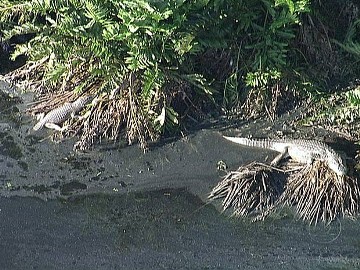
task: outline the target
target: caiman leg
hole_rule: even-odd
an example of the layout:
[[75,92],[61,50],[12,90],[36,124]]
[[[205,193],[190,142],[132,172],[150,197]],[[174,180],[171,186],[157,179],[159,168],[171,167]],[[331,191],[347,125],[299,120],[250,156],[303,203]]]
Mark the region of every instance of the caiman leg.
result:
[[45,114],[46,113],[40,113],[36,115],[36,119],[39,121],[44,118]]
[[66,130],[68,127],[68,125],[61,127],[59,125],[52,123],[46,123],[45,126],[50,129],[53,129],[57,131],[61,131],[59,132]]
[[[46,127],[50,129],[53,129],[57,131],[61,132],[65,130],[70,126],[68,125],[61,127],[58,125],[54,123],[46,123],[45,126]],[[76,115],[73,111],[73,113],[71,113],[71,118],[78,119],[82,119],[82,116],[80,116]]]
[[285,148],[283,152],[282,152],[274,158],[270,164],[272,166],[277,166],[281,160],[282,159],[288,156],[288,148]]

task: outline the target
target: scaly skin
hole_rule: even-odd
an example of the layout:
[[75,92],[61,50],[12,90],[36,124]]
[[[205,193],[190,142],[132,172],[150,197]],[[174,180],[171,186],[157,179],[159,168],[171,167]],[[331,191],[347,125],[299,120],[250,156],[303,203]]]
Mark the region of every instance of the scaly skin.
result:
[[347,169],[345,163],[339,154],[334,151],[334,150],[324,143],[315,140],[291,139],[280,139],[276,140],[268,139],[250,139],[238,137],[228,137],[224,136],[224,138],[233,142],[246,146],[252,147],[256,147],[273,150],[281,153],[278,159],[280,159],[288,156],[297,162],[311,164],[315,160],[326,162],[330,169],[334,171],[337,175],[346,175]]
[[59,124],[65,121],[71,117],[71,115],[72,115],[80,111],[85,105],[89,103],[92,97],[90,96],[84,96],[79,98],[75,101],[71,103],[66,103],[59,107],[54,109],[47,114],[33,127],[33,130],[38,130],[42,128],[48,124]]

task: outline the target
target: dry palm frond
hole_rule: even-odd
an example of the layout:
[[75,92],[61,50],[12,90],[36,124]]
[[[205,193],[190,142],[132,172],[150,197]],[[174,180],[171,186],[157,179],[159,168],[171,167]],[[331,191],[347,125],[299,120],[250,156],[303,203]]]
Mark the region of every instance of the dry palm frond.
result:
[[125,130],[125,135],[130,145],[137,140],[144,151],[147,147],[147,140],[149,139],[153,141],[157,139],[157,134],[150,124],[148,112],[144,108],[142,101],[135,93],[142,87],[134,74],[130,74],[128,81],[124,82],[119,89],[120,95],[115,95],[115,91],[110,94],[104,94],[100,100],[94,104],[85,121],[82,122],[82,126],[78,127],[75,135],[81,134],[81,138],[74,146],[74,150],[84,150],[90,148],[97,141],[104,139],[115,141],[119,138],[121,130]]
[[348,216],[352,217],[359,213],[360,207],[360,192],[358,180],[355,178],[346,176],[342,177],[339,176],[329,169],[327,165],[319,161],[315,161],[313,164],[306,166],[300,171],[291,176],[279,201],[279,203],[296,207],[296,211],[300,218],[315,225],[320,221],[329,223],[340,216]]
[[43,70],[47,68],[44,68],[48,65],[50,58],[49,56],[46,56],[41,59],[34,61],[29,61],[24,65],[10,72],[3,76],[3,79],[13,83],[16,82],[17,86],[21,89],[32,89],[37,92],[41,92],[44,88],[44,83],[42,82],[42,78],[44,74]]
[[95,142],[101,141],[102,139],[115,141],[119,138],[121,130],[124,130],[129,144],[131,144],[138,139],[141,148],[146,150],[147,144],[147,139],[155,140],[156,136],[155,132],[149,125],[146,113],[142,110],[141,110],[139,105],[135,103],[130,94],[115,98],[111,98],[105,96],[91,108],[90,112],[85,121],[81,121],[75,129],[75,135],[81,134],[81,138],[74,146],[74,150],[83,150],[88,149],[95,144]]
[[[72,118],[63,123],[67,128],[59,133],[54,133],[52,138],[61,140],[67,137],[80,136],[80,140],[74,145],[74,150],[84,150],[88,149],[98,142],[105,140],[117,141],[121,134],[125,136],[129,144],[138,141],[142,149],[147,149],[147,140],[156,140],[158,135],[151,125],[151,120],[144,102],[136,93],[140,91],[141,85],[134,75],[130,74],[129,79],[120,86],[109,93],[96,94],[92,103],[85,107],[81,112],[81,117]],[[59,91],[54,93],[42,94],[41,99],[27,111],[32,114],[46,113],[62,105],[67,102],[72,102],[80,96],[73,91]],[[83,95],[92,94],[101,86],[101,81],[95,80],[84,88]]]
[[283,190],[283,175],[266,165],[254,162],[239,168],[235,171],[230,171],[216,187],[212,191],[209,196],[209,200],[223,199],[222,205],[224,211],[230,208],[233,208],[233,215],[238,216],[257,216],[272,206]]
[[72,92],[59,92],[57,93],[53,93],[45,94],[27,110],[28,113],[34,115],[41,113],[46,113],[62,105],[67,102],[71,102],[75,100],[79,97],[76,93]]
[[242,110],[247,118],[256,118],[266,113],[267,117],[273,121],[279,115],[294,108],[300,101],[300,97],[297,91],[296,91],[291,87],[289,87],[288,83],[279,81],[271,86],[262,87],[258,88],[252,88],[249,92],[246,100],[242,106]]
[[80,139],[74,146],[74,150],[86,150],[93,146],[97,141],[101,141],[101,139],[110,139],[116,141],[116,140],[120,134],[120,130],[124,123],[128,109],[128,104],[126,99],[120,99],[118,98],[110,99],[106,96],[102,96],[100,99],[93,103],[87,116],[83,121],[74,122],[73,128],[66,131],[67,132],[66,136],[72,137],[70,136],[81,135]]

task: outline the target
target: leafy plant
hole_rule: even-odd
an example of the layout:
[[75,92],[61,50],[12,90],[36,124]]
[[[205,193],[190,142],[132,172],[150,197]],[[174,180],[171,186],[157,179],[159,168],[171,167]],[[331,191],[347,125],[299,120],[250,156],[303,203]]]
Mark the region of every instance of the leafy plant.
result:
[[[107,110],[114,111],[113,125],[100,119],[102,114],[92,108],[87,124],[78,124],[84,147],[102,138],[117,139],[122,130],[130,143],[139,140],[142,146],[146,147],[146,140],[183,125],[181,120],[192,112],[198,113],[204,108],[224,107],[230,108],[239,105],[246,92],[252,89],[267,97],[276,85],[284,85],[284,70],[289,70],[290,62],[288,57],[301,13],[308,12],[308,0],[202,0],[190,1],[178,0],[164,1],[142,0],[84,0],[61,0],[11,1],[5,0],[0,2],[0,24],[5,27],[4,34],[6,38],[34,32],[35,37],[25,44],[17,45],[13,58],[21,54],[26,54],[29,60],[25,66],[10,75],[15,80],[26,79],[42,95],[47,94],[47,100],[41,105],[34,108],[33,113],[45,111],[73,96],[60,94],[67,92],[96,94],[102,101],[92,107],[103,112]],[[223,63],[223,70],[210,58],[204,58],[210,52]],[[215,87],[221,87],[224,91],[214,91]],[[55,95],[59,100],[52,100]]]
[[[224,94],[225,104],[229,107],[243,103],[239,100],[245,97],[244,92],[254,91],[261,95],[271,95],[273,86],[289,79],[286,75],[291,67],[292,63],[289,57],[291,50],[297,50],[290,46],[295,37],[297,29],[296,27],[300,22],[300,15],[309,11],[308,7],[309,1],[274,1],[264,0],[262,1],[245,1],[241,7],[243,16],[239,17],[239,9],[235,9],[236,14],[232,14],[234,20],[238,22],[237,31],[234,51],[236,59],[232,59],[232,64],[233,68],[225,82],[225,87]],[[254,108],[248,108],[247,111],[256,109]],[[261,108],[260,111],[264,112]]]
[[336,40],[332,41],[337,44],[343,49],[347,52],[348,52],[354,55],[359,59],[360,59],[360,19],[359,19],[352,23],[347,32],[345,38],[344,42],[340,42]]
[[[31,32],[37,34],[29,43],[17,46],[13,58],[20,54],[26,54],[30,60],[28,65],[22,69],[27,71],[27,79],[32,80],[41,92],[58,90],[63,91],[74,90],[81,93],[96,88],[98,92],[110,93],[122,87],[122,98],[129,98],[130,87],[134,91],[140,107],[138,113],[144,114],[151,125],[178,125],[178,115],[169,103],[172,89],[164,88],[167,81],[178,80],[180,73],[182,80],[187,81],[200,90],[200,94],[211,97],[211,88],[205,86],[201,74],[197,74],[183,66],[190,56],[203,49],[197,40],[198,30],[204,27],[209,16],[203,11],[207,1],[194,1],[190,3],[183,1],[172,1],[164,2],[139,0],[133,1],[98,1],[94,0],[82,1],[51,1],[39,0],[35,1],[2,2],[0,8],[1,22],[10,26],[4,33],[7,38]],[[158,121],[165,110],[169,116],[163,121]],[[137,86],[131,85],[131,75],[135,78]],[[44,86],[55,90],[45,90]]]
[[358,87],[350,91],[346,92],[346,95],[349,105],[358,106],[360,107],[360,87]]

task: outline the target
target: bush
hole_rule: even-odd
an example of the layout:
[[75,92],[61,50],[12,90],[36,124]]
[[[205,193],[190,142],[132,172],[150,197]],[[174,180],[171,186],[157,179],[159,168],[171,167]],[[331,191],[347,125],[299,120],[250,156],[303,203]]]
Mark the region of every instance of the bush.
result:
[[[46,95],[50,105],[65,101],[70,95],[60,95],[70,91],[77,93],[92,93],[101,98],[101,102],[93,107],[85,123],[77,123],[82,137],[81,148],[85,148],[101,138],[116,140],[123,130],[130,144],[138,139],[142,147],[146,147],[146,140],[156,138],[159,134],[174,130],[188,116],[194,120],[205,108],[231,108],[239,104],[246,94],[245,89],[251,89],[256,92],[270,92],[278,86],[287,84],[286,70],[292,65],[288,58],[300,14],[308,11],[308,0],[199,0],[193,1],[173,0],[169,1],[139,0],[120,1],[114,0],[101,0],[5,1],[0,3],[0,24],[7,30],[3,32],[7,38],[16,35],[35,33],[35,37],[25,44],[18,45],[12,57],[25,53],[29,60],[27,64],[12,74],[13,79],[27,79],[39,94]],[[39,106],[32,111],[36,113],[51,108],[50,106]],[[108,119],[102,121],[101,116],[106,110]],[[58,98],[60,102],[53,102],[54,96]],[[213,88],[224,89],[218,92]]]

